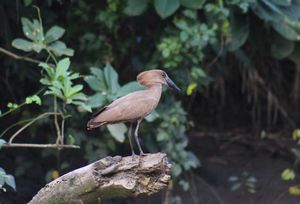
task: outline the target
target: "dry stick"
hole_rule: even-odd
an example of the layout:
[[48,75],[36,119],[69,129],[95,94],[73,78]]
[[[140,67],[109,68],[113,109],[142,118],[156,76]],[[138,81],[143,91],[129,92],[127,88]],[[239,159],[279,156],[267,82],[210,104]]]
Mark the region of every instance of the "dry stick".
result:
[[22,60],[35,63],[37,64],[42,63],[44,62],[38,60],[23,56],[20,56],[5,49],[1,47],[0,48],[0,52],[1,52],[13,58],[18,60]]
[[30,122],[25,125],[21,128],[15,133],[10,137],[8,144],[12,144],[13,139],[20,133],[29,126],[38,120],[46,116],[51,115],[61,115],[61,113],[51,112],[48,112],[44,113],[40,115],[34,119]]
[[[57,134],[56,144],[62,143],[61,138],[61,134],[60,127],[59,127],[57,115],[54,115],[54,122]],[[54,105],[54,112],[57,112],[57,98],[58,97],[54,96],[54,103],[53,101]]]
[[39,144],[23,143],[7,143],[2,146],[3,147],[8,147],[6,148],[13,147],[22,147],[29,148],[27,147],[34,148],[54,148],[58,149],[67,148],[74,148],[79,149],[80,147],[81,146],[73,145],[69,145],[53,144]]

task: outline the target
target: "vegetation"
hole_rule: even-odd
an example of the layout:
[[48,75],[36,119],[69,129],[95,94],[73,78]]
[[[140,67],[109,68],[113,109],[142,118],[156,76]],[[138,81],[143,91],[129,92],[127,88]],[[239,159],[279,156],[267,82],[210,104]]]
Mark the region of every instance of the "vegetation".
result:
[[[135,81],[135,76],[143,70],[159,68],[166,70],[183,90],[182,96],[176,96],[170,92],[165,93],[157,110],[146,118],[146,123],[142,125],[143,144],[149,152],[163,151],[167,153],[173,164],[172,173],[176,184],[180,184],[183,189],[190,189],[186,174],[201,165],[198,155],[189,149],[188,143],[187,130],[204,130],[213,128],[223,130],[230,126],[243,126],[264,137],[264,131],[270,132],[285,129],[291,139],[290,132],[295,131],[293,135],[294,142],[292,151],[298,164],[299,158],[299,137],[297,127],[299,122],[300,52],[300,2],[288,0],[231,0],[227,1],[183,0],[145,0],[67,1],[51,0],[45,1],[27,0],[14,2],[5,0],[0,5],[2,30],[0,34],[0,54],[2,69],[0,79],[0,115],[1,125],[0,142],[1,152],[0,166],[8,168],[16,180],[18,191],[18,179],[30,175],[30,169],[34,167],[40,170],[38,187],[69,170],[107,155],[124,154],[130,153],[126,138],[127,130],[126,124],[110,125],[91,132],[86,131],[86,124],[92,112],[119,97],[141,88]],[[248,175],[231,177],[232,186],[246,186],[248,191],[256,192],[256,178]],[[15,189],[15,185],[13,177],[0,168],[0,190],[5,184]],[[295,171],[287,168],[281,177],[291,179],[290,174]],[[15,151],[20,143],[24,143],[27,149]],[[32,144],[38,144],[44,149],[32,150]],[[26,195],[27,200],[33,195]],[[34,152],[34,159],[30,156]]]

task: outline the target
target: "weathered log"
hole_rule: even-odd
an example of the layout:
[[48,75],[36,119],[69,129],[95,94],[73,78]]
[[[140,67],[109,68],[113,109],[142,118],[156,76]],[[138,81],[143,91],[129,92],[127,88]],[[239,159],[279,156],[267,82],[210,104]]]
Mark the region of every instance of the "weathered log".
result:
[[97,161],[84,167],[77,169],[62,176],[49,183],[38,192],[28,204],[49,204],[78,203],[99,203],[105,199],[120,197],[130,197],[145,194],[149,195],[158,192],[167,186],[170,180],[170,170],[171,166],[168,162],[166,154],[160,153],[148,154],[145,156],[137,156],[133,160],[131,156],[123,157],[119,156],[111,157],[110,156]]

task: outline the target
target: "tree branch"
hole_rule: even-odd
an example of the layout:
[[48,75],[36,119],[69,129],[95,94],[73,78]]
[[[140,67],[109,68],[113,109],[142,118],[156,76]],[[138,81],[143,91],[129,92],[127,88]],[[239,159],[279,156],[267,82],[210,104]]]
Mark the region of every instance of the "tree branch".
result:
[[[0,52],[1,52],[17,60],[21,60],[30,62],[38,64],[40,63],[44,63],[45,62],[34,59],[24,56],[21,56],[11,52],[1,47],[0,48]],[[52,67],[54,67],[54,65],[52,64],[48,64]]]
[[54,148],[58,149],[67,148],[74,148],[79,149],[80,147],[81,146],[73,145],[56,144],[42,144],[26,143],[7,143],[2,146],[3,147],[11,148],[15,147],[19,147],[32,148]]
[[58,203],[62,204],[67,203],[100,203],[102,200],[119,197],[128,197],[137,196],[141,194],[145,194],[150,195],[158,192],[167,186],[171,178],[170,173],[171,164],[168,163],[166,154],[160,153],[148,154],[146,156],[136,157],[133,160],[131,156],[123,157],[119,156],[111,157],[110,156],[83,167],[75,170],[64,175],[49,183],[37,193],[29,203],[30,204],[54,204]]

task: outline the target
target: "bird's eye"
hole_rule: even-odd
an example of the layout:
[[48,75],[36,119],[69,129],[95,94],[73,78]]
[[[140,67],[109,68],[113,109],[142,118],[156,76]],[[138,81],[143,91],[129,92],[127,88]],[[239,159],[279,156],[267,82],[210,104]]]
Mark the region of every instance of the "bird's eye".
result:
[[166,77],[166,74],[164,73],[161,74],[162,77]]

